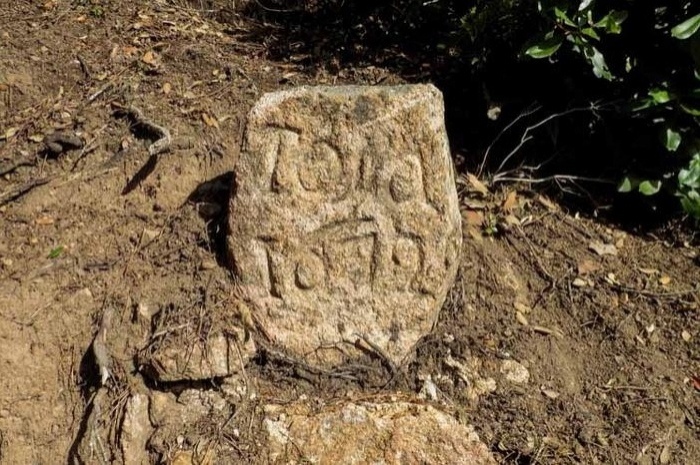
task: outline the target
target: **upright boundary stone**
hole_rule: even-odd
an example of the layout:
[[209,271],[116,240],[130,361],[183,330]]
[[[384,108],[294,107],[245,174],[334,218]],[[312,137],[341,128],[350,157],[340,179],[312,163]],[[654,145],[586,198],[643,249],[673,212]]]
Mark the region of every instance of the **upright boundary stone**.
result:
[[389,87],[310,87],[265,94],[249,114],[242,153],[235,170],[236,182],[231,196],[228,245],[231,259],[258,321],[273,340],[292,354],[315,364],[332,365],[356,354],[353,344],[360,340],[380,348],[394,363],[399,363],[411,350],[415,343],[430,331],[456,273],[461,245],[461,221],[447,136],[445,131],[442,95],[432,84]]

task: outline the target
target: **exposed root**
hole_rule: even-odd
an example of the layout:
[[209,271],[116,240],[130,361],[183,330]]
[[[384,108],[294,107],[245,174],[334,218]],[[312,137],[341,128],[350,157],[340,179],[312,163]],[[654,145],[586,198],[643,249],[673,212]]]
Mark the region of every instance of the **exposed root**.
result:
[[111,104],[116,108],[116,113],[120,116],[128,118],[131,122],[134,128],[141,130],[158,138],[148,146],[148,153],[152,157],[169,150],[172,142],[172,138],[169,130],[162,126],[153,122],[145,117],[140,109],[132,105],[126,107],[115,103]]

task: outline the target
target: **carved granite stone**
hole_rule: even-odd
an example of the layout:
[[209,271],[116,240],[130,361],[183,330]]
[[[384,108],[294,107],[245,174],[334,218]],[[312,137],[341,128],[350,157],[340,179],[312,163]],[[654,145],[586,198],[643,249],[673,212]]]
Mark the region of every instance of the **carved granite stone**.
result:
[[367,350],[379,350],[395,364],[400,363],[419,339],[430,331],[455,276],[461,245],[460,215],[444,120],[442,94],[430,84],[392,87],[310,87],[266,94],[249,113],[243,150],[235,170],[236,182],[231,196],[228,246],[233,266],[253,307],[256,321],[273,341],[291,353],[317,365],[333,365],[357,354],[358,345]]

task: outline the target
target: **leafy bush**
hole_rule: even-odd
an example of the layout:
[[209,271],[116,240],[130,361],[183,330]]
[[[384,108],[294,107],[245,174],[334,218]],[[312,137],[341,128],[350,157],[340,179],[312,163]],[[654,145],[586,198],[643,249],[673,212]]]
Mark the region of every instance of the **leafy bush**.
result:
[[[576,54],[588,63],[593,74],[611,84],[600,97],[622,99],[617,109],[631,120],[643,120],[655,129],[660,140],[659,161],[653,177],[635,175],[635,170],[645,167],[630,166],[628,170],[631,174],[625,177],[619,187],[620,192],[637,191],[644,195],[653,195],[665,188],[674,192],[679,197],[683,210],[700,221],[700,145],[698,137],[700,120],[700,14],[690,15],[691,1],[666,4],[658,2],[603,2],[599,5],[593,0],[578,1],[543,1],[537,2],[537,9],[546,26],[524,47],[523,54],[536,59],[546,59],[556,66],[557,56],[566,53]],[[614,3],[626,9],[610,8]]]

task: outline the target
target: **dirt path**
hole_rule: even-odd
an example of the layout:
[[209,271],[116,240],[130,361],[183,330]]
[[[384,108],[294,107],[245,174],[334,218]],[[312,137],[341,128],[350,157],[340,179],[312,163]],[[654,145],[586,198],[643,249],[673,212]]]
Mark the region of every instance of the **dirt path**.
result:
[[[139,375],[135,360],[159,330],[198,335],[206,327],[224,322],[234,281],[225,267],[224,228],[228,194],[246,113],[262,92],[303,84],[353,83],[400,82],[400,78],[380,69],[355,69],[333,75],[289,62],[266,61],[264,44],[243,39],[256,26],[243,18],[228,15],[228,24],[206,19],[181,2],[139,0],[134,2],[53,0],[40,4],[21,0],[0,5],[0,393],[0,463],[73,463],[99,373],[90,347],[104,312],[113,313],[111,344],[115,364],[114,429],[118,430],[122,406],[118,392],[176,391],[182,387],[148,385]],[[700,455],[700,271],[697,246],[665,243],[654,238],[631,235],[588,219],[580,219],[533,193],[509,191],[484,193],[467,181],[460,183],[465,221],[465,248],[460,276],[433,334],[419,345],[416,357],[388,389],[419,391],[429,376],[439,390],[438,401],[455,409],[505,463],[694,463]],[[358,382],[303,375],[280,360],[258,358],[247,370],[262,399],[289,399],[304,395],[322,398],[349,391],[376,392],[386,383],[381,375]],[[241,427],[230,456],[220,453],[220,464],[253,460],[258,429]],[[147,147],[162,135],[123,110],[138,107],[145,119],[168,130],[172,138],[166,153],[150,154]],[[201,426],[184,432],[185,445],[174,435],[161,438],[160,450],[176,450],[212,432]],[[80,139],[76,145],[59,136],[57,153],[45,151],[44,136],[58,133]],[[138,319],[141,314],[164,314],[154,327]],[[238,428],[239,418],[224,427]]]

